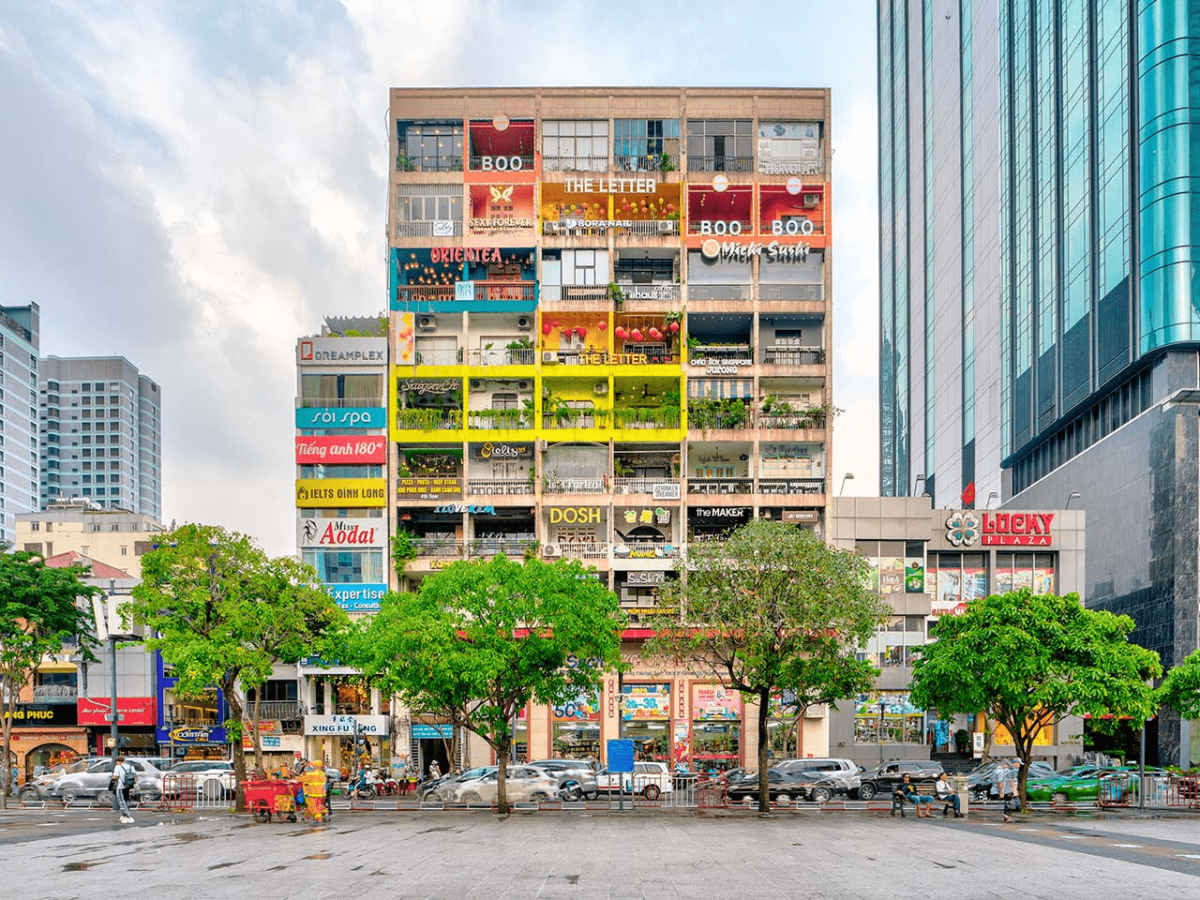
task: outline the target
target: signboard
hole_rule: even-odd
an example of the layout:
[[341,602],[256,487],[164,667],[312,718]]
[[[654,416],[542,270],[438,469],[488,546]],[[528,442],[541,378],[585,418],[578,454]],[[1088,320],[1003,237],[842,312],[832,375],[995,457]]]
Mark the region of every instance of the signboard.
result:
[[[18,703],[10,718],[14,727],[51,727],[72,726],[77,724],[77,706],[71,703],[54,704],[46,703]],[[3,719],[10,719],[9,711],[6,707],[3,711]]]
[[357,584],[324,584],[326,589],[340,608],[348,612],[371,612],[378,611],[381,607],[381,602],[387,591],[387,585],[382,583],[372,584],[355,583]]
[[599,524],[601,520],[601,509],[597,507],[550,507],[549,512],[549,524]]
[[598,691],[585,691],[580,692],[575,698],[566,702],[552,707],[552,721],[557,722],[576,722],[581,721],[598,722],[601,718],[601,709]]
[[[156,701],[154,697],[118,697],[118,710],[120,724],[126,726],[154,726],[157,722]],[[107,698],[79,698],[77,702],[78,725],[108,725],[108,716],[110,712],[111,700]]]
[[225,739],[224,730],[208,726],[181,726],[170,730],[167,734],[167,741],[176,744],[197,744],[224,743]]
[[745,243],[727,242],[719,242],[715,239],[711,238],[704,241],[701,246],[702,255],[706,258],[727,261],[731,260],[747,263],[754,257],[761,256],[769,262],[799,262],[807,260],[811,247],[806,241],[788,245],[775,240],[765,244],[758,242]]
[[298,544],[303,548],[320,547],[383,547],[387,541],[387,528],[385,519],[305,517],[299,520]]
[[296,506],[303,508],[382,507],[386,505],[387,492],[385,479],[298,479],[296,483]]
[[386,437],[382,435],[370,435],[358,436],[349,435],[345,436],[296,436],[295,443],[297,464],[365,464],[386,462]]
[[666,572],[661,570],[647,570],[643,571],[628,571],[626,574],[625,584],[631,586],[657,586],[661,585],[665,582]]
[[414,364],[415,358],[415,314],[411,312],[400,312],[395,315],[395,328],[396,342],[394,352],[394,363],[399,366]]
[[681,499],[681,487],[677,481],[672,483],[658,484],[652,485],[652,499],[656,501],[667,500],[677,500]]
[[519,443],[485,442],[481,444],[471,444],[469,451],[471,459],[484,460],[497,460],[501,461],[533,458],[533,445],[527,442]]
[[301,429],[381,429],[387,426],[386,410],[382,407],[330,408],[322,407],[304,407],[296,409],[296,428]]
[[982,513],[982,546],[1038,546],[1047,547],[1052,545],[1051,523],[1054,517],[1054,513]]
[[748,521],[752,511],[750,507],[697,507],[689,510],[689,514],[696,519],[704,519],[718,521]]
[[705,684],[692,684],[692,720],[740,720],[742,711],[742,699],[739,692],[728,689],[721,685]]
[[455,300],[458,302],[473,302],[475,298],[475,283],[472,281],[460,281],[455,283]]
[[329,365],[344,366],[367,365],[384,365],[387,360],[387,338],[341,337],[320,338],[303,339],[298,342],[298,362],[305,365]]
[[666,684],[624,684],[622,688],[622,717],[623,721],[661,720],[670,718],[670,686]]
[[389,718],[383,715],[305,715],[304,720],[304,735],[309,736],[352,736],[356,734],[369,737],[381,737],[389,735]]
[[426,739],[443,739],[448,740],[453,738],[453,725],[449,724],[439,724],[435,725],[427,724],[413,724],[411,727],[411,736],[413,740]]
[[622,739],[608,739],[607,744],[607,767],[609,772],[616,773],[632,773],[634,769],[634,741]]
[[819,521],[819,512],[815,510],[782,510],[782,521],[796,523],[815,523]]
[[461,497],[462,489],[460,480],[456,477],[422,476],[399,478],[397,484],[397,494],[401,496],[411,495],[424,499],[433,499]]

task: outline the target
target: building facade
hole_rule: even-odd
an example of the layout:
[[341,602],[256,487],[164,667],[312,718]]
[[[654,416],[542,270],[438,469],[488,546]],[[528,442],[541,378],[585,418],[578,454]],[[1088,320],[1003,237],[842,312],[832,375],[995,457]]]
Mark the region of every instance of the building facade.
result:
[[39,428],[37,411],[40,311],[36,302],[25,306],[0,306],[0,542],[11,544],[15,539],[15,516],[39,508],[38,489],[40,466]]
[[40,360],[42,378],[40,387],[41,449],[45,462],[40,483],[41,506],[46,507],[57,500],[82,498],[108,509],[123,509],[160,520],[162,513],[161,388],[123,357],[62,358],[50,356]]
[[[1197,648],[1197,459],[1197,344],[1200,337],[1192,259],[1200,234],[1191,215],[1192,115],[1197,76],[1182,48],[1197,37],[1198,20],[1183,3],[1098,0],[1092,4],[978,0],[880,0],[878,15],[881,238],[881,490],[886,495],[931,494],[936,506],[1087,508],[1089,561],[1084,590],[1089,605],[1133,615],[1136,641],[1159,652],[1169,667]],[[1200,756],[1188,726],[1167,715],[1156,725],[1159,762],[1184,764]]]

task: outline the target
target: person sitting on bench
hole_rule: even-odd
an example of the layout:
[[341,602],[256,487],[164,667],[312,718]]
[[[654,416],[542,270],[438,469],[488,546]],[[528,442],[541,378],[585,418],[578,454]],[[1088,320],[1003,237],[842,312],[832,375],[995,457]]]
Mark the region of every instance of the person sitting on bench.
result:
[[948,816],[952,807],[955,818],[964,817],[960,810],[960,799],[957,793],[950,786],[944,773],[935,782],[935,792],[938,800],[944,803],[943,816]]
[[934,799],[932,796],[917,794],[915,788],[910,781],[910,775],[904,774],[902,783],[900,787],[906,800],[913,803],[917,807],[918,817],[926,818],[931,817],[931,806]]

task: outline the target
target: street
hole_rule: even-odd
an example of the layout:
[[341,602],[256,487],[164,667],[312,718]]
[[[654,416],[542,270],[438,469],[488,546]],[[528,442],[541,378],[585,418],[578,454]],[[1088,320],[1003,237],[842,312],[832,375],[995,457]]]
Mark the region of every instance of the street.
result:
[[4,898],[109,898],[298,898],[510,898],[764,898],[1162,898],[1200,895],[1200,839],[1193,816],[1036,814],[1008,825],[989,812],[965,820],[893,818],[886,813],[824,813],[814,810],[762,818],[751,812],[677,813],[584,811],[519,813],[504,820],[489,812],[340,812],[327,827],[285,823],[253,824],[246,815],[138,812],[136,825],[120,827],[111,813],[94,810],[0,812],[0,871],[5,872]]

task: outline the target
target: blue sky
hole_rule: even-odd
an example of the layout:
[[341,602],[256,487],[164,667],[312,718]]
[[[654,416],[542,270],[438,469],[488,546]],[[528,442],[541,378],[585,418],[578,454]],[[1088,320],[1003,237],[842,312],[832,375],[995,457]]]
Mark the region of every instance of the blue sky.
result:
[[168,2],[58,2],[9,3],[0,8],[0,120],[7,122],[0,157],[6,182],[0,198],[0,304],[40,303],[42,355],[124,355],[164,389],[164,519],[218,523],[254,535],[275,555],[294,552],[293,463],[296,337],[317,332],[325,314],[373,314],[384,308],[388,88],[395,86],[662,85],[831,87],[833,94],[835,404],[846,411],[836,420],[833,453],[835,491],[848,470],[847,495],[878,492],[877,348],[878,318],[874,5],[863,0],[838,4],[585,2],[534,0]]

